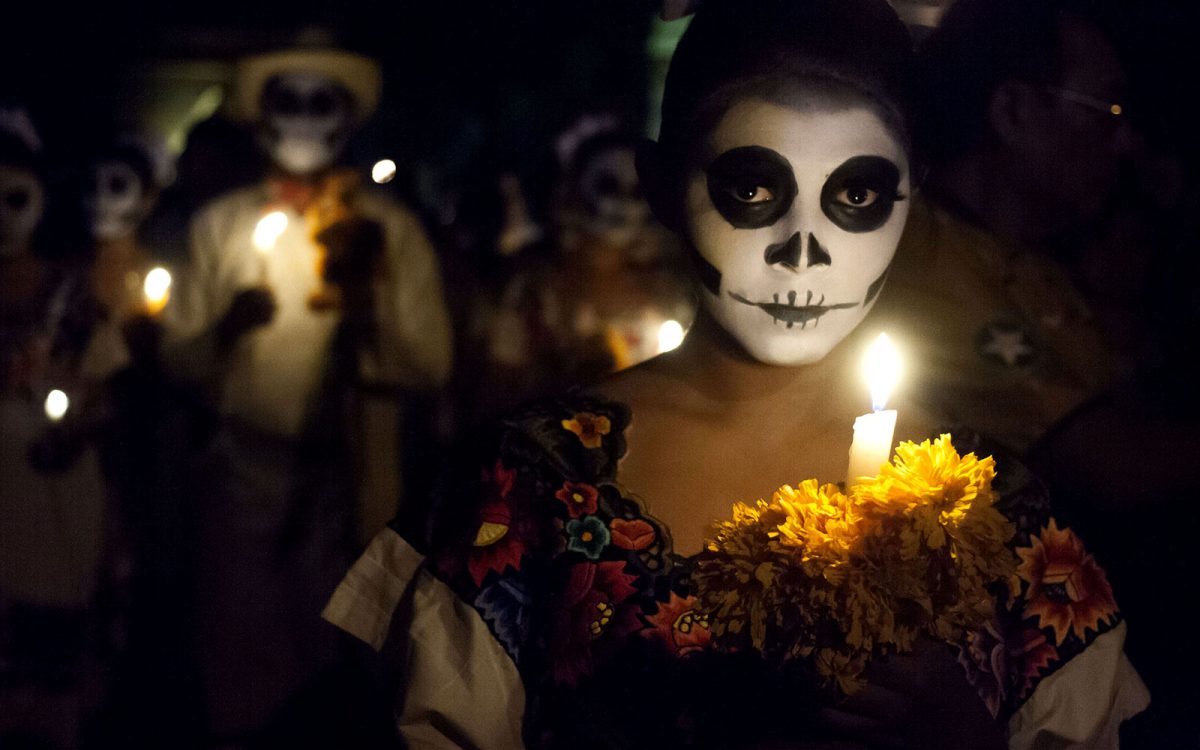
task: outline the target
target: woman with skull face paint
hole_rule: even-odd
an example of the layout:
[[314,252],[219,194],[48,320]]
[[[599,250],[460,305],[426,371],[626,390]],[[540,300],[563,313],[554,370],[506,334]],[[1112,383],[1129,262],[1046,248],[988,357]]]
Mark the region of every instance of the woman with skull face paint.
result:
[[76,269],[47,260],[34,241],[46,206],[40,142],[24,112],[0,109],[0,483],[0,745],[6,746],[9,736],[37,737],[56,746],[77,747],[87,705],[84,700],[95,663],[96,597],[100,584],[107,493],[94,440],[105,372],[94,368],[107,341],[95,335],[99,318],[88,292],[86,277]]
[[[1137,710],[1140,684],[1122,655],[1115,606],[1087,637],[1064,638],[1014,600],[1015,632],[1005,623],[959,656],[942,644],[926,643],[872,665],[864,692],[830,706],[785,667],[744,654],[715,655],[704,613],[696,610],[687,578],[711,522],[727,516],[732,500],[758,498],[800,478],[840,481],[862,395],[845,381],[875,331],[869,313],[883,284],[905,222],[914,169],[905,106],[911,51],[907,32],[884,0],[706,0],[679,45],[668,76],[659,142],[639,153],[639,168],[655,211],[687,243],[701,287],[701,313],[681,348],[619,374],[592,391],[532,405],[504,420],[482,460],[482,481],[446,502],[422,556],[403,529],[380,534],[325,608],[325,617],[400,662],[405,687],[397,714],[400,732],[420,746],[539,747],[1004,747],[1025,747],[1036,741],[1112,746],[1119,721]],[[1017,464],[1002,461],[1009,502],[1030,525],[1049,521],[1044,498]],[[900,404],[899,439],[928,438],[933,426],[914,406]]]

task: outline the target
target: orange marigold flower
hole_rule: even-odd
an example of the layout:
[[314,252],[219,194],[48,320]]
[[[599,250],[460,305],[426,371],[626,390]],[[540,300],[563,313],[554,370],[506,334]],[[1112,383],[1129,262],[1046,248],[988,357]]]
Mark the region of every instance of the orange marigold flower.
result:
[[1052,628],[1059,646],[1072,631],[1081,640],[1088,629],[1097,629],[1118,612],[1110,585],[1103,570],[1085,550],[1081,540],[1069,529],[1059,529],[1053,518],[1040,535],[1031,538],[1031,546],[1016,549],[1021,561],[1016,574],[1030,585],[1026,597],[1026,615],[1038,617],[1039,626]]
[[576,434],[584,446],[588,448],[599,448],[602,443],[602,437],[611,431],[611,422],[607,417],[587,412],[581,412],[575,414],[573,419],[561,421],[563,428]]

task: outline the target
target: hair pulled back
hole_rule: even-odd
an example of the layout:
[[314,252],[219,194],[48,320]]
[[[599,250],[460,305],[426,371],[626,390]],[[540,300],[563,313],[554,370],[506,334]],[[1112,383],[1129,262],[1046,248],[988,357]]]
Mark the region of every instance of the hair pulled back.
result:
[[696,138],[704,133],[738,96],[756,93],[767,95],[790,88],[847,101],[860,99],[871,105],[907,148],[910,143],[910,93],[914,54],[910,34],[886,0],[705,0],[684,34],[671,61],[664,93],[659,143],[664,157],[679,166]]

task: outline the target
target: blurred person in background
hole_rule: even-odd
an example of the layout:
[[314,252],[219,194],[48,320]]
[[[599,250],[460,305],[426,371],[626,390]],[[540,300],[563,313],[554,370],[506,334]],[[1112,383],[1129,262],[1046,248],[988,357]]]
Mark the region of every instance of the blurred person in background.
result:
[[471,328],[487,375],[480,380],[473,419],[487,418],[526,399],[595,380],[653,357],[679,343],[694,314],[694,301],[684,258],[676,240],[655,221],[642,193],[634,163],[638,139],[619,128],[613,118],[583,118],[561,135],[556,145],[560,170],[550,198],[548,226],[544,229],[532,220],[519,183],[510,177],[504,188],[506,220],[498,237],[501,255],[512,258],[509,274],[494,285],[492,293],[484,297]]
[[357,174],[336,167],[347,139],[377,105],[381,87],[380,67],[370,58],[325,46],[300,46],[243,60],[238,66],[233,103],[238,116],[253,123],[271,166],[259,184],[219,196],[192,220],[189,265],[168,309],[167,363],[179,376],[206,388],[219,419],[218,431],[197,472],[204,487],[201,529],[201,637],[210,729],[215,739],[237,747],[253,740],[285,702],[335,656],[333,635],[315,616],[361,534],[369,535],[395,513],[400,499],[398,468],[399,398],[404,392],[438,389],[451,371],[451,338],[437,258],[416,215],[389,199],[360,188]]
[[[976,425],[1027,457],[1054,491],[1064,521],[1089,541],[1096,559],[1111,561],[1112,583],[1130,620],[1140,623],[1126,646],[1155,698],[1149,710],[1121,730],[1136,746],[1179,746],[1200,736],[1190,710],[1195,695],[1176,644],[1159,636],[1174,617],[1170,602],[1200,595],[1189,577],[1168,593],[1160,573],[1185,563],[1194,504],[1180,501],[1192,491],[1191,459],[1200,449],[1194,416],[1185,422],[1186,401],[1164,408],[1159,399],[1173,376],[1146,377],[1165,350],[1150,345],[1181,322],[1182,296],[1166,278],[1191,278],[1190,250],[1171,259],[1155,282],[1152,255],[1165,260],[1170,242],[1146,243],[1128,225],[1133,204],[1121,178],[1130,174],[1147,174],[1151,201],[1168,200],[1178,180],[1153,168],[1133,119],[1139,94],[1119,44],[1132,27],[1118,25],[1111,6],[1072,0],[958,0],[920,50],[921,145],[929,167],[876,315],[910,350],[912,394],[949,426]],[[1180,229],[1183,210],[1157,224],[1156,230]]]
[[76,747],[81,741],[85,721],[98,706],[104,687],[104,631],[99,602],[102,596],[110,514],[97,443],[107,410],[104,384],[124,350],[111,337],[100,335],[104,313],[93,297],[85,266],[46,260],[37,234],[47,205],[45,158],[38,135],[23,108],[0,108],[0,475],[4,481],[0,499],[0,747],[21,741],[53,747]]
[[1077,406],[1114,383],[1124,367],[1095,324],[1092,312],[1056,249],[1075,240],[1101,219],[1116,185],[1121,164],[1137,146],[1123,107],[1129,80],[1093,4],[1071,0],[959,0],[921,48],[918,90],[922,113],[919,137],[928,168],[877,312],[911,349],[917,398],[950,423],[971,424],[1022,453]]

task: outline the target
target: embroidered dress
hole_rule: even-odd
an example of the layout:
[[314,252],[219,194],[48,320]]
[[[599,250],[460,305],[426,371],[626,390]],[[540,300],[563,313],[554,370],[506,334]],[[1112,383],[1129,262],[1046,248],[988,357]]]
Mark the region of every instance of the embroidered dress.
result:
[[[537,403],[505,420],[482,469],[474,502],[455,500],[441,507],[429,558],[422,561],[393,529],[384,531],[344,581],[325,611],[325,618],[399,659],[409,684],[398,713],[401,731],[415,748],[465,744],[482,747],[554,747],[747,746],[778,737],[768,722],[747,722],[746,716],[785,716],[802,739],[821,739],[805,730],[805,714],[821,705],[802,666],[767,665],[749,654],[718,654],[711,646],[707,620],[688,590],[692,560],[673,553],[669,531],[622,490],[618,473],[631,413],[620,403],[592,398],[570,397]],[[1038,482],[1016,462],[998,459],[1000,508],[1019,528],[1013,542],[1020,566],[991,626],[959,646],[960,661],[990,712],[1009,729],[1012,747],[1027,747],[1055,736],[1092,746],[1115,746],[1118,724],[1144,707],[1148,696],[1121,651],[1125,627],[1103,572],[1069,529],[1059,528]],[[455,616],[440,623],[446,643],[434,644],[428,613],[433,604]],[[453,700],[496,693],[459,717]],[[421,671],[448,653],[449,671],[434,680]],[[958,440],[960,451],[987,450],[964,436]],[[480,713],[515,711],[521,714],[479,719]],[[520,680],[512,690],[502,680]]]

